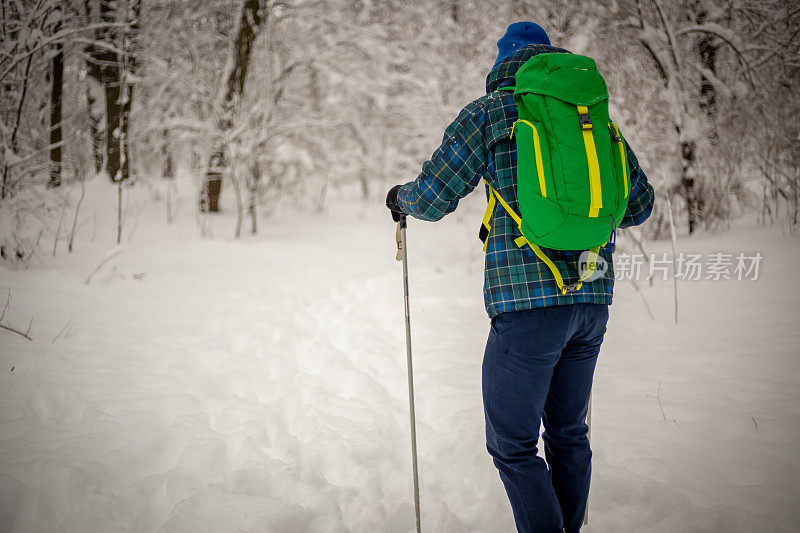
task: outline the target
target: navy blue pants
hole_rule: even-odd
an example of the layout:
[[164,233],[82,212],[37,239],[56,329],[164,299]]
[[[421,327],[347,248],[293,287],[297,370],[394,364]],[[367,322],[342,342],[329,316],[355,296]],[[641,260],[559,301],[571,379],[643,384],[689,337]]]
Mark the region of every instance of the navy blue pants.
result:
[[[488,451],[492,456],[510,500],[517,528],[520,533],[569,533],[578,532],[582,524],[589,490],[592,454],[587,436],[588,428],[585,422],[595,366],[608,319],[608,306],[603,304],[574,304],[503,313],[493,318],[484,358],[482,381]],[[540,421],[544,424],[543,442],[546,461],[537,455]]]

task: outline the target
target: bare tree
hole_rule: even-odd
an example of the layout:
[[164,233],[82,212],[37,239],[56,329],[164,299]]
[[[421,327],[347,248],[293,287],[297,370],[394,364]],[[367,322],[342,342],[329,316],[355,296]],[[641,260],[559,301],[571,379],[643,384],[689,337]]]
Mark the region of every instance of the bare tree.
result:
[[228,141],[225,137],[234,125],[234,116],[242,96],[249,66],[252,47],[261,26],[268,15],[262,0],[244,0],[241,7],[235,38],[232,47],[230,65],[225,77],[226,82],[222,89],[219,108],[218,127],[220,138],[210,156],[201,198],[201,211],[214,212],[218,211],[218,203],[223,177],[229,165],[226,156],[226,145]]
[[[665,3],[660,0],[635,0],[621,5],[626,16],[615,15],[615,25],[624,32],[629,30],[652,62],[652,67],[662,84],[660,104],[677,137],[680,175],[674,192],[679,192],[685,203],[686,222],[690,233],[696,230],[703,220],[710,221],[729,214],[729,194],[739,194],[740,189],[734,181],[727,180],[731,189],[720,194],[719,187],[723,180],[714,174],[718,169],[714,161],[721,153],[733,157],[737,154],[736,136],[730,136],[733,131],[753,137],[753,127],[745,127],[746,119],[753,116],[749,109],[756,108],[763,115],[765,89],[764,60],[773,52],[758,43],[757,27],[770,19],[767,9],[752,9],[755,4],[745,0],[733,0],[723,3],[710,0],[687,0]],[[757,129],[769,127],[762,119]]]
[[[62,116],[62,106],[64,62],[63,43],[59,42],[54,45],[56,52],[52,59],[50,111],[50,174],[49,183],[51,187],[61,186],[62,160],[62,126],[61,122]],[[60,22],[56,26],[56,32],[60,26]]]

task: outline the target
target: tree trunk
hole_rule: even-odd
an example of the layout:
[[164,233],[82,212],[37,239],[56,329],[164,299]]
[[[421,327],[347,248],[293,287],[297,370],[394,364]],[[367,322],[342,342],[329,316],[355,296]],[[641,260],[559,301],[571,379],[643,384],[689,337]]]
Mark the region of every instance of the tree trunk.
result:
[[798,189],[800,185],[800,170],[796,166],[794,169],[794,180],[787,175],[787,180],[788,184],[792,189],[792,193],[791,204],[789,198],[787,198],[787,207],[792,211],[791,216],[792,227],[791,230],[793,234],[798,222],[798,216],[800,213],[800,207],[799,203],[800,197],[798,193]]
[[[103,98],[103,70],[101,66],[103,60],[102,51],[92,45],[87,45],[85,50],[87,75],[86,82],[87,112],[91,143],[94,162],[95,172],[100,173],[104,167],[105,121],[104,116],[105,107],[104,103],[98,101]],[[85,0],[84,6],[87,18],[87,25],[91,22],[92,0]],[[95,39],[100,41],[105,37],[101,30],[95,30]]]
[[[720,47],[715,44],[716,37],[705,35],[699,40],[697,49],[700,59],[701,65],[713,74],[717,75],[716,63],[717,53]],[[716,109],[716,89],[709,79],[701,75],[700,96],[699,104],[701,108],[713,120]],[[697,15],[697,24],[702,24],[707,21],[708,13],[705,9],[700,9]]]
[[161,134],[162,138],[161,153],[161,163],[162,179],[167,180],[166,204],[167,210],[167,224],[173,223],[172,201],[172,193],[174,186],[174,167],[169,144],[169,130],[163,129]]
[[[241,11],[237,33],[233,48],[233,65],[228,74],[221,106],[221,115],[218,122],[218,129],[223,136],[232,128],[235,110],[240,103],[250,59],[253,42],[266,14],[263,8],[261,0],[244,0]],[[221,191],[222,179],[226,170],[225,141],[220,140],[212,153],[203,186],[200,209],[204,211],[216,212],[218,208],[218,198]],[[215,160],[220,164],[212,164]]]
[[694,141],[684,141],[681,143],[682,159],[682,163],[681,184],[687,208],[687,214],[688,230],[690,234],[696,229],[699,221],[699,214],[702,204],[698,197],[695,179],[695,150],[696,146]]
[[126,0],[125,20],[131,23],[130,29],[123,34],[121,47],[122,51],[119,55],[121,90],[121,117],[120,134],[121,180],[128,180],[131,174],[131,164],[132,160],[130,147],[129,128],[135,85],[128,80],[128,76],[132,76],[136,71],[136,41],[139,31],[139,22],[141,10],[141,0]]
[[[89,76],[101,83],[105,99],[105,169],[112,182],[123,181],[129,177],[130,161],[127,138],[129,118],[132,100],[132,87],[125,79],[125,73],[133,71],[135,66],[132,41],[138,30],[138,22],[141,4],[139,0],[100,0],[99,5],[99,20],[103,23],[115,23],[121,19],[132,24],[126,29],[102,28],[96,31],[95,39],[122,50],[119,55],[112,49],[88,45],[87,50],[89,57]],[[99,129],[92,126],[93,141],[97,140]],[[90,92],[88,96],[91,107],[97,99]],[[91,13],[91,0],[85,0],[87,13]],[[98,165],[98,157],[95,153],[95,164]],[[124,13],[119,12],[124,6]]]
[[97,101],[103,98],[102,81],[102,77],[95,65],[88,63],[87,68],[88,75],[86,85],[87,107],[88,122],[90,135],[95,172],[99,173],[104,167],[105,122],[104,117],[104,103]]
[[218,204],[221,191],[221,187],[223,175],[226,166],[224,149],[221,149],[211,155],[202,189],[200,201],[200,212],[218,212],[219,208]]
[[[19,129],[23,108],[27,94],[29,78],[33,55],[29,55],[21,81],[22,87],[16,110],[16,116],[10,138],[10,146],[5,149],[10,150],[12,155],[16,155],[18,148],[16,143],[16,139]],[[4,154],[3,161],[3,170],[2,185],[0,188],[0,199],[5,199],[11,192],[13,184],[9,183],[9,179],[11,172],[8,163],[8,156]]]
[[63,48],[63,44],[60,43],[56,45],[56,54],[53,58],[52,63],[52,77],[50,107],[51,107],[50,120],[50,142],[51,146],[50,153],[50,173],[49,186],[54,187],[60,186],[61,182],[62,160],[62,146],[61,148],[62,134],[61,120],[62,118],[62,100],[64,61]]
[[[309,83],[311,91],[312,109],[313,116],[319,116],[322,110],[321,101],[321,95],[318,69],[315,67],[311,69]],[[328,171],[328,165],[324,164],[317,166],[320,176],[321,183],[317,199],[316,212],[323,213],[329,178]]]
[[166,179],[170,179],[174,178],[174,167],[170,149],[169,148],[169,130],[163,128],[162,133],[161,159],[162,167],[162,178]]
[[104,83],[106,130],[105,143],[106,170],[108,175],[112,182],[116,182],[121,181],[120,133],[121,106],[119,101],[120,97],[120,84],[117,69],[108,68],[104,74]]
[[251,174],[249,182],[248,180],[249,192],[248,209],[251,219],[251,235],[257,235],[257,209],[258,193],[261,175],[259,163],[255,162],[251,167]]
[[243,221],[244,208],[240,186],[239,179],[238,181],[235,177],[231,180],[233,185],[236,198],[237,218],[235,232],[235,239],[239,239],[241,235],[241,229]]
[[122,227],[123,219],[122,215],[123,207],[122,197],[123,197],[122,185],[122,181],[117,181],[118,203],[118,209],[117,216],[118,214],[117,223],[117,244],[121,244]]
[[[98,47],[92,50],[94,59],[99,68],[105,101],[105,169],[112,182],[119,181],[120,161],[119,133],[120,107],[119,99],[120,93],[120,75],[116,53],[112,50]],[[107,0],[99,0],[100,23],[111,23],[116,22],[116,2],[111,2]],[[116,31],[109,28],[104,28],[97,31],[97,40],[113,45],[118,45]]]
[[[702,66],[716,76],[716,58],[719,47],[714,45],[714,39],[710,37],[705,37],[697,44]],[[702,75],[700,90],[700,106],[712,119],[716,108],[716,103],[717,93],[716,89],[709,79]]]
[[123,102],[120,107],[120,137],[119,141],[120,151],[120,180],[123,181],[129,179],[131,172],[131,155],[129,135],[130,115],[132,103],[134,86],[126,82],[124,89],[127,92],[122,94],[123,98]]
[[[123,18],[127,22],[131,23],[130,28],[120,33],[117,56],[116,75],[118,82],[118,128],[112,137],[116,137],[116,141],[118,152],[118,167],[119,177],[114,181],[124,181],[130,178],[131,158],[129,135],[130,113],[133,99],[134,85],[128,81],[128,76],[134,73],[136,67],[134,49],[134,45],[139,26],[138,22],[141,4],[140,0],[125,0]],[[121,0],[117,0],[117,10]]]

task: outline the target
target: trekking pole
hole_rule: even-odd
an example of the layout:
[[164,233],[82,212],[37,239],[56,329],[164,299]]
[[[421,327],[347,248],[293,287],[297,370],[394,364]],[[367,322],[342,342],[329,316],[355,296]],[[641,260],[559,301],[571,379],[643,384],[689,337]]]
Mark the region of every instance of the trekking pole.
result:
[[408,385],[409,399],[413,479],[416,522],[416,533],[421,533],[419,488],[417,455],[416,442],[415,411],[412,358],[408,279],[408,267],[406,237],[406,215],[401,214],[396,228],[397,254],[396,259],[403,262],[403,276],[406,338],[407,356]]
[[[591,441],[591,419],[592,399],[592,395],[590,391],[586,421],[588,428],[587,436],[587,440]],[[589,505],[588,494],[586,504],[584,520],[584,525],[588,525],[589,519]]]

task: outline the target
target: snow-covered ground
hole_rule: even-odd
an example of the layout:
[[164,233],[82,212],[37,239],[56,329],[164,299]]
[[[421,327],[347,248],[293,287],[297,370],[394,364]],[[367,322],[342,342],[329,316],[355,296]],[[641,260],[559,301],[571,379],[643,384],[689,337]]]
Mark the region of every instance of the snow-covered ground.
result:
[[[12,302],[3,322],[24,329],[32,316],[31,342],[0,330],[0,531],[17,532],[407,532],[413,529],[401,273],[395,255],[394,228],[381,205],[339,204],[324,215],[299,214],[287,208],[261,223],[261,235],[232,241],[232,214],[221,214],[210,221],[215,239],[201,239],[188,207],[167,227],[162,203],[152,202],[142,187],[132,190],[126,230],[123,251],[84,283],[94,267],[114,250],[114,189],[98,181],[90,186],[74,255],[60,250],[53,266],[23,271],[0,270],[0,306],[9,288]],[[800,295],[797,275],[800,241],[776,229],[745,225],[731,231],[678,239],[680,251],[763,253],[759,281],[685,281],[679,285],[680,324],[673,325],[672,282],[641,283],[654,320],[629,282],[619,282],[595,381],[592,435],[595,457],[588,532],[792,532],[800,530]],[[423,530],[439,532],[512,532],[511,510],[484,446],[479,370],[488,326],[482,303],[482,260],[476,234],[482,208],[480,194],[474,194],[457,213],[436,225],[413,221],[409,227],[410,283],[416,382]],[[668,251],[669,243],[648,243],[648,252]],[[182,184],[182,194],[191,199],[191,184]],[[94,240],[91,219],[99,221]]]

